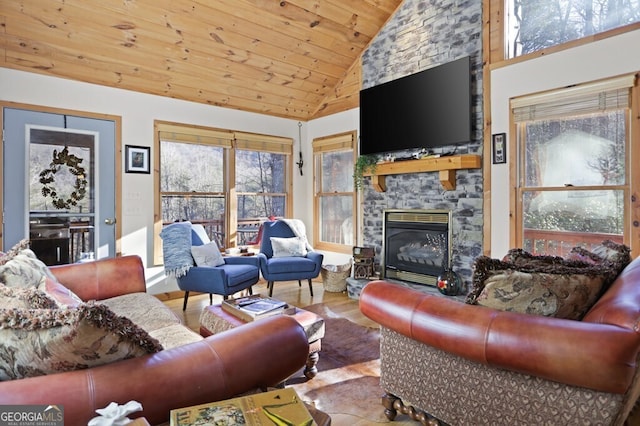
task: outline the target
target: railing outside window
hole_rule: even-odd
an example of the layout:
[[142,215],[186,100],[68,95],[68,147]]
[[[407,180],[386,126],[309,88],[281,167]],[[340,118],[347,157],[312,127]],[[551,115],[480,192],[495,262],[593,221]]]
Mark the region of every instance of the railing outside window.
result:
[[532,229],[524,229],[524,242],[522,248],[530,253],[538,255],[550,255],[564,257],[568,255],[572,248],[577,247],[582,247],[589,250],[596,246],[600,245],[604,240],[610,240],[619,244],[623,244],[623,237],[619,234],[589,233],[554,231]]

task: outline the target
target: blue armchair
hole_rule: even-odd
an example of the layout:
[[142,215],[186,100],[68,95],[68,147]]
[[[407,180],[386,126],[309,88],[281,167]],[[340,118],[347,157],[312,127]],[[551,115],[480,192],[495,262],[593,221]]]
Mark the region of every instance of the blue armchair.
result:
[[[179,288],[185,292],[183,310],[186,310],[189,292],[194,291],[204,293],[209,293],[211,305],[213,294],[221,295],[226,299],[231,295],[246,289],[252,295],[252,286],[259,281],[259,271],[258,260],[256,256],[222,257],[222,264],[218,266],[197,266],[191,257],[191,264],[185,274],[176,274],[176,280]],[[203,226],[198,224],[191,224],[191,242],[188,248],[190,254],[192,246],[203,246],[211,242]],[[168,252],[164,252],[166,270]]]
[[267,282],[269,293],[272,297],[274,282],[279,281],[283,281],[298,280],[300,286],[303,279],[308,280],[310,295],[313,296],[312,279],[317,277],[320,272],[323,259],[323,255],[315,251],[307,251],[305,255],[299,252],[292,256],[285,256],[281,253],[277,253],[277,249],[274,257],[274,248],[271,237],[288,239],[297,237],[287,222],[282,220],[264,222],[263,229],[260,252],[258,256],[260,268],[263,277]]

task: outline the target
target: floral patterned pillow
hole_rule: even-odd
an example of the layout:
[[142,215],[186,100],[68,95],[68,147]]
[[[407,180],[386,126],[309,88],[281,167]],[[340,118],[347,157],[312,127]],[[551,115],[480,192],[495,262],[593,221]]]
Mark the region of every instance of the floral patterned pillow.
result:
[[24,288],[31,287],[38,287],[45,277],[50,277],[55,279],[53,275],[49,270],[46,264],[37,258],[33,251],[29,249],[23,249],[0,267],[0,283],[12,287],[20,287]]
[[514,262],[506,262],[481,256],[474,261],[473,287],[467,298],[466,302],[500,310],[578,320],[582,318],[600,296],[610,277],[610,269],[604,266],[589,264],[577,261],[568,261],[556,257],[514,256],[511,252],[509,259]]
[[0,257],[0,265],[3,265],[9,261],[23,250],[29,248],[30,243],[28,239],[23,239],[11,248],[7,253],[3,253]]
[[57,303],[44,293],[34,288],[25,289],[8,287],[0,284],[0,307],[3,309],[55,309],[58,307]]
[[604,240],[602,243],[592,248],[591,251],[580,247],[574,247],[566,258],[570,260],[579,260],[596,265],[607,265],[611,267],[613,276],[611,281],[613,281],[631,261],[630,248],[623,244],[619,244],[609,240]]
[[159,342],[127,318],[118,316],[106,306],[88,302],[75,308],[63,309],[0,309],[0,380],[9,380],[87,368],[160,351],[162,347]]

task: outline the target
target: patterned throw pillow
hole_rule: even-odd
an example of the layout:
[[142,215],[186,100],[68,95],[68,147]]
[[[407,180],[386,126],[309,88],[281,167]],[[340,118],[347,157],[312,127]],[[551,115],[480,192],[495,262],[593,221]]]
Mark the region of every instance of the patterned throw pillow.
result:
[[578,320],[582,318],[600,296],[610,276],[610,269],[600,265],[592,265],[577,261],[569,261],[553,256],[533,256],[525,252],[510,252],[506,258],[514,261],[506,262],[481,256],[474,261],[473,287],[467,298],[466,302],[500,310]]
[[604,240],[601,244],[594,247],[590,251],[580,247],[574,247],[566,258],[572,260],[579,260],[593,264],[600,265],[607,265],[611,267],[613,275],[611,282],[631,262],[630,248],[623,244],[619,244],[609,240]]
[[304,257],[307,255],[307,251],[305,242],[302,238],[298,237],[283,238],[279,237],[271,237],[270,239],[272,246],[274,258],[281,257]]
[[44,293],[34,288],[29,288],[25,289],[8,287],[0,284],[0,309],[55,309],[58,307],[56,302],[49,297]]
[[8,252],[3,254],[0,258],[0,265],[4,265],[6,263],[18,254],[24,249],[28,249],[30,244],[29,239],[23,239],[11,248]]
[[0,309],[0,380],[9,380],[87,368],[160,351],[162,347],[159,342],[127,318],[118,316],[103,305],[90,303],[69,309]]
[[43,279],[47,277],[55,278],[49,270],[46,264],[37,258],[33,251],[29,249],[23,249],[4,264],[0,266],[0,283],[4,284],[11,287],[20,287],[24,288],[31,287],[38,287]]

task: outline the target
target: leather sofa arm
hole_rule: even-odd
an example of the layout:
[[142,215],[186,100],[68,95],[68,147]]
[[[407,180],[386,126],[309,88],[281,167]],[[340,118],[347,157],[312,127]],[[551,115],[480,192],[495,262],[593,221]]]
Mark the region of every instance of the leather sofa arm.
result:
[[303,329],[293,318],[286,316],[275,316],[251,323],[207,338],[201,341],[152,354],[107,365],[84,370],[10,381],[0,382],[0,404],[56,404],[64,406],[65,416],[65,425],[86,425],[90,419],[97,415],[95,410],[106,407],[110,402],[124,404],[132,399],[142,403],[143,411],[132,416],[143,416],[152,424],[168,423],[170,410],[200,404],[227,399],[255,389],[275,386],[304,366],[308,355],[308,342]]
[[125,294],[137,292],[146,292],[144,269],[141,258],[135,254],[121,257],[100,259],[92,262],[53,266],[49,267],[50,271],[55,275],[59,282],[79,296],[83,301],[94,300],[101,300]]
[[640,349],[640,340],[634,331],[616,326],[499,311],[421,292],[384,281],[375,281],[365,286],[360,297],[360,308],[364,315],[383,326],[425,344],[479,363],[535,376],[563,383],[608,392],[623,394],[631,383],[636,367],[636,358]]

